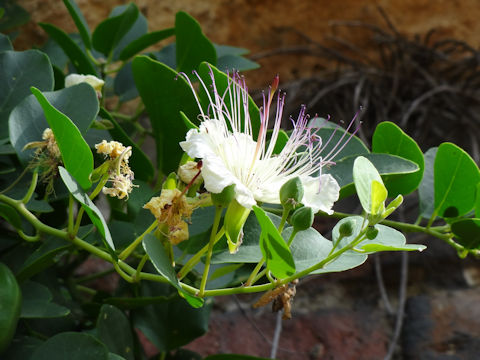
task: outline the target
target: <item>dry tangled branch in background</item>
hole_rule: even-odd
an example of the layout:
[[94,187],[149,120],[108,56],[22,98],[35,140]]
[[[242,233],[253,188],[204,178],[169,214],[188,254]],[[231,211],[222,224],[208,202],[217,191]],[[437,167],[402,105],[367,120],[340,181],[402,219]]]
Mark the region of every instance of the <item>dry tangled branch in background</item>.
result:
[[294,97],[300,101],[308,99],[307,106],[311,114],[330,115],[336,120],[348,120],[362,107],[367,109],[361,115],[366,126],[362,126],[363,136],[369,138],[380,121],[392,121],[398,124],[427,149],[446,139],[464,147],[478,161],[480,157],[476,134],[480,134],[480,51],[457,39],[437,39],[435,30],[410,39],[399,33],[383,11],[378,9],[387,25],[382,26],[356,21],[331,23],[334,33],[342,32],[348,35],[354,32],[363,31],[370,33],[367,46],[346,40],[352,36],[337,35],[329,37],[333,45],[326,47],[301,34],[308,45],[256,54],[253,59],[287,53],[307,54],[318,57],[330,64],[317,75],[284,85],[291,101]]

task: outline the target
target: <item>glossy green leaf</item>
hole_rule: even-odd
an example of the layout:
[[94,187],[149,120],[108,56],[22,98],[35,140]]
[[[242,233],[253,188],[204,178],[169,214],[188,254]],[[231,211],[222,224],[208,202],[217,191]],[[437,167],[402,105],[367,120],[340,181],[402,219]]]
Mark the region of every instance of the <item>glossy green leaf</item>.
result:
[[168,280],[170,284],[176,288],[182,296],[187,300],[189,304],[196,308],[203,306],[203,299],[191,295],[182,288],[176,275],[174,268],[172,267],[171,262],[166,253],[160,240],[151,234],[147,234],[143,240],[143,246],[150,259],[158,272]]
[[[14,29],[28,22],[30,18],[30,14],[21,6],[19,5],[17,1],[6,1],[4,0],[0,2],[0,32],[9,32]],[[15,32],[12,33],[15,34]]]
[[125,35],[126,35],[137,19],[139,15],[138,7],[131,2],[120,15],[110,17],[99,24],[94,31],[92,37],[92,43],[94,48],[105,55],[108,56],[112,50],[116,47]]
[[23,299],[20,317],[29,319],[40,318],[54,318],[67,316],[71,311],[67,308],[52,302],[53,297],[49,289],[45,286],[36,282],[28,281],[21,286]]
[[[216,68],[212,65],[204,62],[199,65],[198,73],[204,83],[209,91],[211,96],[213,96],[213,90],[211,86],[212,82],[212,75],[215,80],[215,87],[225,103],[225,108],[230,109],[231,99],[230,94],[226,91],[231,81],[227,75]],[[251,121],[253,139],[257,137],[260,126],[260,113],[259,109],[251,97],[249,95],[248,100],[249,114]],[[203,86],[199,86],[198,94],[205,112],[208,112],[209,101],[207,95]],[[245,117],[243,106],[240,107],[241,128],[243,128],[243,120]]]
[[69,191],[77,201],[79,201],[82,206],[94,225],[96,226],[102,237],[106,241],[107,249],[111,249],[114,250],[115,248],[109,229],[102,214],[95,204],[91,201],[87,194],[80,188],[75,180],[71,174],[63,167],[59,166],[59,173],[64,183]]
[[173,296],[153,296],[147,297],[143,296],[131,297],[112,297],[104,299],[103,302],[112,305],[122,309],[128,310],[145,307],[145,306],[158,304],[169,301],[173,298],[179,299],[178,298],[177,294],[173,294]]
[[113,128],[108,131],[114,139],[120,142],[125,146],[132,146],[132,154],[131,158],[130,165],[135,174],[135,178],[145,181],[149,181],[153,178],[154,174],[154,169],[152,163],[148,157],[136,143],[132,140],[118,123],[106,110],[102,108],[99,115],[103,118],[108,119],[113,124]]
[[49,91],[53,89],[54,82],[52,68],[49,60],[47,56],[39,51],[35,50],[28,50],[24,52],[7,51],[0,53],[0,81],[2,85],[0,88],[0,139],[8,137],[8,118],[10,113],[14,107],[30,94],[30,86],[35,86],[44,91]]
[[190,75],[192,71],[197,69],[201,62],[206,62],[216,65],[217,61],[217,57],[215,48],[208,38],[204,35],[198,22],[188,14],[182,11],[176,13],[175,23],[176,45],[176,58],[178,71],[180,71]]
[[[34,95],[30,95],[14,108],[9,119],[9,125],[10,139],[21,162],[25,164],[30,161],[35,150],[31,149],[24,150],[24,146],[29,143],[42,140],[42,133],[49,125],[46,120],[44,112]],[[48,102],[55,108],[72,120],[82,135],[84,136],[97,115],[99,106],[98,99],[94,90],[89,84],[79,84],[74,86],[66,88],[53,92],[47,92],[43,93]]]
[[[364,154],[362,156],[370,161],[381,175],[404,174],[412,173],[418,170],[418,165],[411,161],[397,156],[386,154]],[[355,189],[353,185],[353,165],[357,156],[353,155],[342,159],[330,167],[325,167],[322,169],[323,173],[328,173],[332,175],[341,187],[340,196],[342,198],[350,195],[354,193]]]
[[379,173],[375,167],[369,160],[362,156],[360,156],[355,159],[353,167],[353,177],[358,197],[363,208],[366,213],[371,214],[372,212],[373,201],[372,192],[372,184],[374,181],[383,186],[383,182],[381,178]]
[[383,213],[385,209],[385,201],[387,197],[388,193],[383,183],[373,180],[371,184],[371,208],[370,213],[373,215],[378,215]]
[[13,47],[11,43],[10,39],[7,35],[3,34],[0,34],[0,52],[11,50],[13,50]]
[[[329,255],[332,249],[332,241],[326,239],[314,229],[310,228],[297,234],[294,239],[290,247],[292,254],[294,258],[297,272],[300,272],[319,263]],[[345,271],[352,268],[359,266],[367,260],[367,255],[357,253],[352,251],[347,251],[335,260],[325,265],[323,268],[315,270],[312,274],[316,274],[325,273]],[[284,230],[282,235],[287,240],[290,236],[293,230],[291,227]]]
[[308,126],[319,129],[313,132],[323,140],[318,146],[324,147],[322,154],[324,158],[335,155],[333,159],[336,163],[347,157],[370,154],[367,147],[360,138],[348,132],[344,128],[333,122],[319,117],[315,117],[309,122]]
[[237,47],[226,45],[222,45],[214,44],[215,49],[218,57],[219,58],[226,55],[233,55],[240,56],[245,55],[249,53],[249,50],[244,48]]
[[[382,225],[377,224],[374,228],[378,230],[376,237],[373,239],[365,239],[354,247],[362,251],[360,255],[373,253],[383,251],[421,251],[427,248],[423,245],[415,244],[406,244],[405,236],[400,232],[392,228]],[[339,245],[339,249],[351,243],[355,239],[362,229],[362,225],[364,225],[364,218],[360,216],[352,216],[339,221],[332,231],[332,236],[334,243],[340,239],[340,228],[344,222],[351,222],[353,231],[351,235],[341,238]],[[351,249],[345,253],[353,252]]]
[[58,262],[58,255],[64,252],[72,245],[63,239],[61,239],[50,236],[43,240],[43,243],[30,255],[17,273],[18,280],[22,282],[31,277],[39,273]]
[[434,211],[434,169],[434,164],[436,155],[438,148],[434,147],[428,150],[424,155],[425,165],[423,177],[418,189],[419,197],[419,207],[420,213],[423,217],[427,219],[431,217]]
[[[131,27],[116,46],[113,53],[113,58],[115,61],[118,60],[121,53],[128,45],[144,35],[148,33],[148,22],[145,16],[139,11],[137,18]],[[110,13],[109,17],[113,17],[121,14],[127,9],[128,5],[121,5],[115,7]]]
[[405,195],[410,193],[417,189],[422,179],[425,165],[423,154],[417,143],[401,129],[395,124],[391,122],[382,122],[377,127],[373,135],[372,142],[372,152],[377,153],[384,153],[398,156],[412,161],[418,165],[419,169],[417,172],[404,175],[396,175],[385,177],[384,182],[390,197],[395,197],[400,194]]
[[280,279],[293,275],[295,272],[295,262],[288,246],[275,226],[266,214],[264,210],[257,206],[253,206],[253,210],[262,229],[260,239],[260,247],[268,269],[271,271],[274,276]]
[[451,224],[451,232],[455,235],[456,241],[467,249],[480,249],[480,218],[469,218],[458,220]]
[[186,81],[168,66],[144,56],[138,56],[133,60],[132,67],[136,85],[149,115],[157,147],[157,164],[164,174],[176,171],[182,154],[179,142],[184,140],[187,129],[180,115],[182,110],[189,119],[197,119],[198,108],[190,87]]
[[73,332],[62,332],[50,338],[38,347],[31,358],[37,360],[63,360],[67,359],[72,360],[109,360],[109,352],[106,346],[103,344],[93,336],[85,333]]
[[6,204],[2,203],[0,203],[0,216],[17,229],[17,230],[22,228],[21,220],[20,216],[14,208]]
[[91,49],[91,39],[90,30],[88,25],[82,13],[76,4],[75,0],[63,0],[63,1],[73,20],[78,30],[84,44],[87,49]]
[[90,175],[93,170],[93,156],[89,146],[83,138],[77,126],[64,114],[51,105],[46,97],[37,89],[32,87],[31,90],[42,107],[47,121],[55,136],[56,141],[62,156],[62,160],[67,170],[78,182],[85,190],[91,187]]
[[475,216],[478,218],[480,218],[480,183],[478,183],[476,189],[476,194],[475,211]]
[[122,357],[127,360],[134,360],[134,346],[132,330],[129,320],[125,314],[122,311],[111,305],[103,305],[100,310],[97,320],[97,325],[96,327],[99,340],[106,345],[109,351]]
[[434,213],[442,217],[456,217],[464,215],[473,209],[475,205],[476,186],[480,181],[480,170],[471,157],[462,149],[451,143],[442,143],[439,147],[435,158],[434,169],[435,210]]
[[[202,335],[207,331],[211,302],[207,302],[205,306],[201,308],[194,308],[178,296],[176,296],[168,301],[154,305],[150,305],[132,310],[133,324],[137,328],[156,346],[159,351],[167,351],[172,350],[191,342],[194,339]],[[142,285],[140,293],[141,297],[157,296],[161,295],[168,296],[171,287],[163,284],[142,281]]]
[[175,28],[169,28],[163,30],[152,32],[144,35],[129,43],[121,52],[119,56],[119,59],[124,61],[135,55],[145,49],[155,44],[160,41],[165,39],[175,34]]
[[70,60],[70,61],[76,69],[78,73],[83,74],[88,74],[97,75],[97,71],[86,54],[82,50],[71,37],[62,30],[58,28],[53,25],[44,23],[38,23],[42,28],[50,37],[56,41],[63,50]]
[[138,91],[135,85],[132,68],[132,63],[128,62],[125,66],[122,67],[115,77],[114,82],[114,91],[117,96],[119,96],[119,102],[126,102],[133,99],[138,97],[139,95]]
[[217,65],[216,67],[220,70],[225,72],[234,70],[239,71],[245,71],[250,70],[257,69],[261,66],[259,64],[253,61],[241,56],[231,55],[225,55],[218,58]]

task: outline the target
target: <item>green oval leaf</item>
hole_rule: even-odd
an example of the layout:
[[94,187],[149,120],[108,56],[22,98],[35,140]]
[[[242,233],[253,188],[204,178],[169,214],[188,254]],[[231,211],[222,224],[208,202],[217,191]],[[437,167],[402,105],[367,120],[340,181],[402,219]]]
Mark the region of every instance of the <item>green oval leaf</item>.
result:
[[10,113],[14,107],[30,94],[30,87],[34,86],[43,91],[49,91],[53,90],[54,80],[52,67],[48,58],[44,53],[36,50],[28,50],[24,52],[7,51],[0,53],[0,81],[2,85],[0,88],[0,139],[8,137],[8,118]]
[[179,292],[188,302],[192,307],[198,308],[203,306],[203,299],[191,295],[182,288],[177,277],[174,269],[171,264],[171,262],[166,253],[160,240],[151,234],[147,234],[144,238],[142,243],[146,253],[147,253],[158,272],[168,280],[170,284],[176,288]]
[[468,219],[462,219],[451,224],[451,232],[455,235],[457,242],[463,246],[467,249],[480,249],[480,219],[476,218]]
[[[394,155],[384,154],[364,154],[362,156],[370,161],[381,176],[396,174],[408,174],[418,171],[418,165],[411,161]],[[355,190],[353,183],[353,165],[357,156],[353,155],[342,159],[330,167],[325,167],[321,170],[325,173],[330,173],[341,186],[340,199],[353,194]]]
[[[309,126],[316,128],[315,134],[321,137],[323,149],[322,153],[324,157],[331,153],[333,155],[337,148],[337,153],[333,160],[338,162],[345,158],[352,156],[366,155],[370,153],[367,147],[360,138],[345,131],[346,130],[333,122],[319,117],[315,117],[309,122]],[[348,139],[348,143],[340,150],[341,147]]]
[[125,314],[122,311],[111,305],[103,305],[98,316],[96,330],[97,328],[98,337],[107,347],[109,351],[122,357],[127,360],[134,360],[134,345],[132,331],[129,320]]
[[384,182],[390,197],[395,197],[400,194],[405,195],[410,193],[417,189],[422,179],[425,165],[423,154],[417,143],[395,124],[391,122],[381,122],[377,127],[373,135],[372,142],[372,152],[379,153],[384,153],[398,156],[412,161],[418,165],[419,171],[410,174],[389,176],[384,178]]
[[25,318],[32,319],[39,318],[54,318],[67,316],[71,311],[67,308],[52,302],[53,297],[49,289],[45,286],[37,282],[27,281],[21,286],[22,290],[23,299],[20,318]]
[[198,22],[188,14],[182,11],[181,11],[176,14],[175,24],[176,44],[176,58],[178,71],[184,72],[190,75],[192,71],[197,69],[201,62],[206,62],[216,65],[217,61],[217,56],[215,48],[208,38],[204,35]]
[[[32,142],[41,140],[44,129],[49,127],[41,106],[34,95],[30,95],[14,108],[9,117],[9,125],[10,139],[21,162],[25,164],[31,160],[34,150],[30,149],[23,150],[25,145]],[[94,90],[89,84],[80,84],[53,92],[44,92],[43,94],[50,104],[68,117],[77,127],[81,134],[85,135],[88,129],[94,120],[98,112],[98,99]]]
[[435,209],[434,214],[443,217],[456,217],[464,215],[473,209],[475,204],[476,187],[480,180],[480,171],[474,161],[464,150],[449,142],[440,144],[435,158],[434,169]]
[[82,13],[74,0],[63,0],[63,1],[73,20],[78,30],[84,44],[87,49],[91,49],[90,29]]
[[135,82],[150,118],[151,123],[157,146],[157,164],[164,174],[177,170],[182,153],[179,142],[184,140],[187,129],[180,115],[182,110],[189,119],[196,119],[198,114],[198,107],[190,87],[186,81],[173,70],[167,66],[146,56],[137,56],[133,61],[132,66]]
[[257,206],[252,206],[262,230],[260,237],[260,248],[266,263],[267,268],[271,271],[274,276],[280,279],[293,275],[295,272],[295,263],[290,250],[285,241],[271,220],[266,214],[265,211]]
[[99,24],[94,31],[92,37],[92,43],[94,48],[107,56],[117,45],[127,33],[136,21],[139,15],[138,7],[131,2],[120,15],[110,17]]
[[234,70],[239,71],[244,71],[256,69],[261,66],[257,63],[242,56],[230,55],[225,55],[218,58],[217,63],[217,68],[225,72]]
[[93,156],[89,146],[83,138],[78,128],[68,117],[52,106],[44,95],[36,88],[32,87],[31,90],[42,107],[47,121],[55,136],[56,141],[62,156],[62,160],[69,173],[76,179],[83,189],[89,189],[91,186],[90,175],[93,170]]
[[96,226],[106,244],[107,249],[109,249],[112,255],[115,248],[109,229],[101,212],[96,206],[90,199],[86,193],[80,188],[75,180],[71,174],[63,167],[59,166],[59,173],[64,183],[69,191],[77,201],[79,201],[82,206],[94,225]]
[[163,30],[152,32],[144,35],[138,38],[127,45],[121,52],[118,59],[125,61],[145,49],[155,44],[160,41],[165,39],[175,34],[175,28],[169,28]]
[[[148,22],[145,16],[141,12],[140,11],[136,20],[126,34],[122,38],[115,48],[114,47],[113,58],[115,61],[119,59],[120,54],[123,50],[126,47],[132,42],[136,40],[144,35],[148,33]],[[124,12],[127,9],[128,5],[121,5],[115,7],[110,14],[109,17],[117,16]]]
[[434,147],[428,150],[424,155],[425,163],[424,172],[422,180],[418,189],[419,197],[419,208],[421,216],[428,219],[432,216],[435,207],[434,200],[435,193],[434,188],[434,164],[436,155],[438,148]]
[[355,159],[353,167],[353,177],[358,197],[365,212],[369,214],[372,213],[373,205],[378,206],[378,199],[374,205],[372,200],[378,198],[372,194],[372,190],[374,190],[372,184],[375,182],[380,185],[384,184],[377,170],[373,164],[363,156],[360,156]]
[[71,332],[63,332],[50,338],[38,347],[33,354],[31,359],[40,360],[63,360],[67,359],[72,360],[108,360],[109,352],[105,345],[103,344],[93,336],[85,333]]
[[76,69],[78,73],[83,74],[88,74],[97,75],[97,71],[87,56],[75,42],[71,37],[62,30],[58,28],[53,25],[45,23],[38,23],[42,28],[52,39],[56,41],[63,50],[70,60],[73,65]]

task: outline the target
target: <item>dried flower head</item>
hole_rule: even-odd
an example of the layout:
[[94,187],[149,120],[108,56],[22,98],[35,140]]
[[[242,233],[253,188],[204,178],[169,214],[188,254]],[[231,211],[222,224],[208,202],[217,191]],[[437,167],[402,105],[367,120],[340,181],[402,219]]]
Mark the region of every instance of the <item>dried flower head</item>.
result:
[[159,197],[153,197],[148,203],[144,205],[144,208],[150,210],[157,220],[161,223],[166,224],[168,233],[166,234],[172,244],[177,244],[182,241],[188,239],[188,225],[185,220],[189,220],[191,216],[194,206],[188,203],[185,195],[179,189],[163,189]]
[[39,168],[41,181],[47,184],[46,193],[49,194],[53,192],[53,181],[58,173],[58,167],[62,160],[60,151],[53,132],[50,128],[46,128],[42,134],[42,141],[32,142],[25,145],[24,149],[35,149],[34,157],[29,166],[32,168]]
[[126,147],[118,141],[112,141],[108,142],[104,140],[100,143],[95,145],[98,154],[103,154],[111,163],[109,171],[109,181],[112,185],[112,187],[105,187],[101,190],[104,194],[121,199],[127,198],[127,199],[133,188],[137,186],[133,184],[134,177],[134,173],[129,166],[129,159],[132,152],[130,147]]
[[255,308],[261,307],[266,305],[272,301],[272,311],[277,312],[283,309],[283,314],[282,319],[291,319],[291,305],[294,297],[296,293],[296,286],[298,283],[297,279],[290,283],[282,285],[272,290],[270,290],[263,294],[261,297],[253,306]]

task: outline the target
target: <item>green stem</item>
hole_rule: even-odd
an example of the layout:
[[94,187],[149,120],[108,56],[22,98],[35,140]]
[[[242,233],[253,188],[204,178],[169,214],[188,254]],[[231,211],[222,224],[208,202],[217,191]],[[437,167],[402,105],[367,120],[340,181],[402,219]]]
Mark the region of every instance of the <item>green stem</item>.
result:
[[263,266],[265,262],[266,261],[262,258],[261,260],[256,266],[252,272],[244,285],[244,286],[248,286],[246,287],[253,285],[258,273],[261,269]]
[[38,170],[35,170],[33,173],[32,179],[31,183],[27,192],[22,200],[22,203],[27,204],[30,200],[34,192],[37,185],[38,177]]
[[207,255],[204,270],[201,281],[199,294],[198,295],[199,297],[203,297],[208,277],[213,248],[217,234],[218,227],[220,223],[222,212],[222,206],[217,206],[215,210],[214,222],[212,228],[209,241]]
[[293,230],[288,240],[288,246],[289,248],[292,242],[293,242],[294,238],[298,232],[298,230],[293,229]]
[[73,234],[74,224],[74,211],[73,207],[74,203],[74,199],[72,195],[69,192],[68,216],[68,220],[67,231],[69,234]]
[[75,279],[76,284],[88,282],[96,279],[101,278],[108,275],[113,273],[116,270],[113,268],[112,268],[99,272],[91,274]]
[[136,248],[142,241],[144,237],[155,229],[158,225],[158,221],[156,220],[138,237],[126,248],[120,253],[119,258],[121,260],[123,260],[127,258]]
[[140,261],[139,265],[137,267],[134,277],[133,277],[135,281],[139,281],[140,279],[140,275],[143,268],[146,262],[149,258],[148,254],[145,254]]
[[[201,249],[191,258],[185,264],[180,270],[177,274],[177,279],[181,280],[190,272],[201,259],[203,256],[208,250],[209,246],[209,244],[207,244]],[[223,226],[222,227],[215,237],[214,244],[215,244],[221,239],[225,232],[225,230]]]

